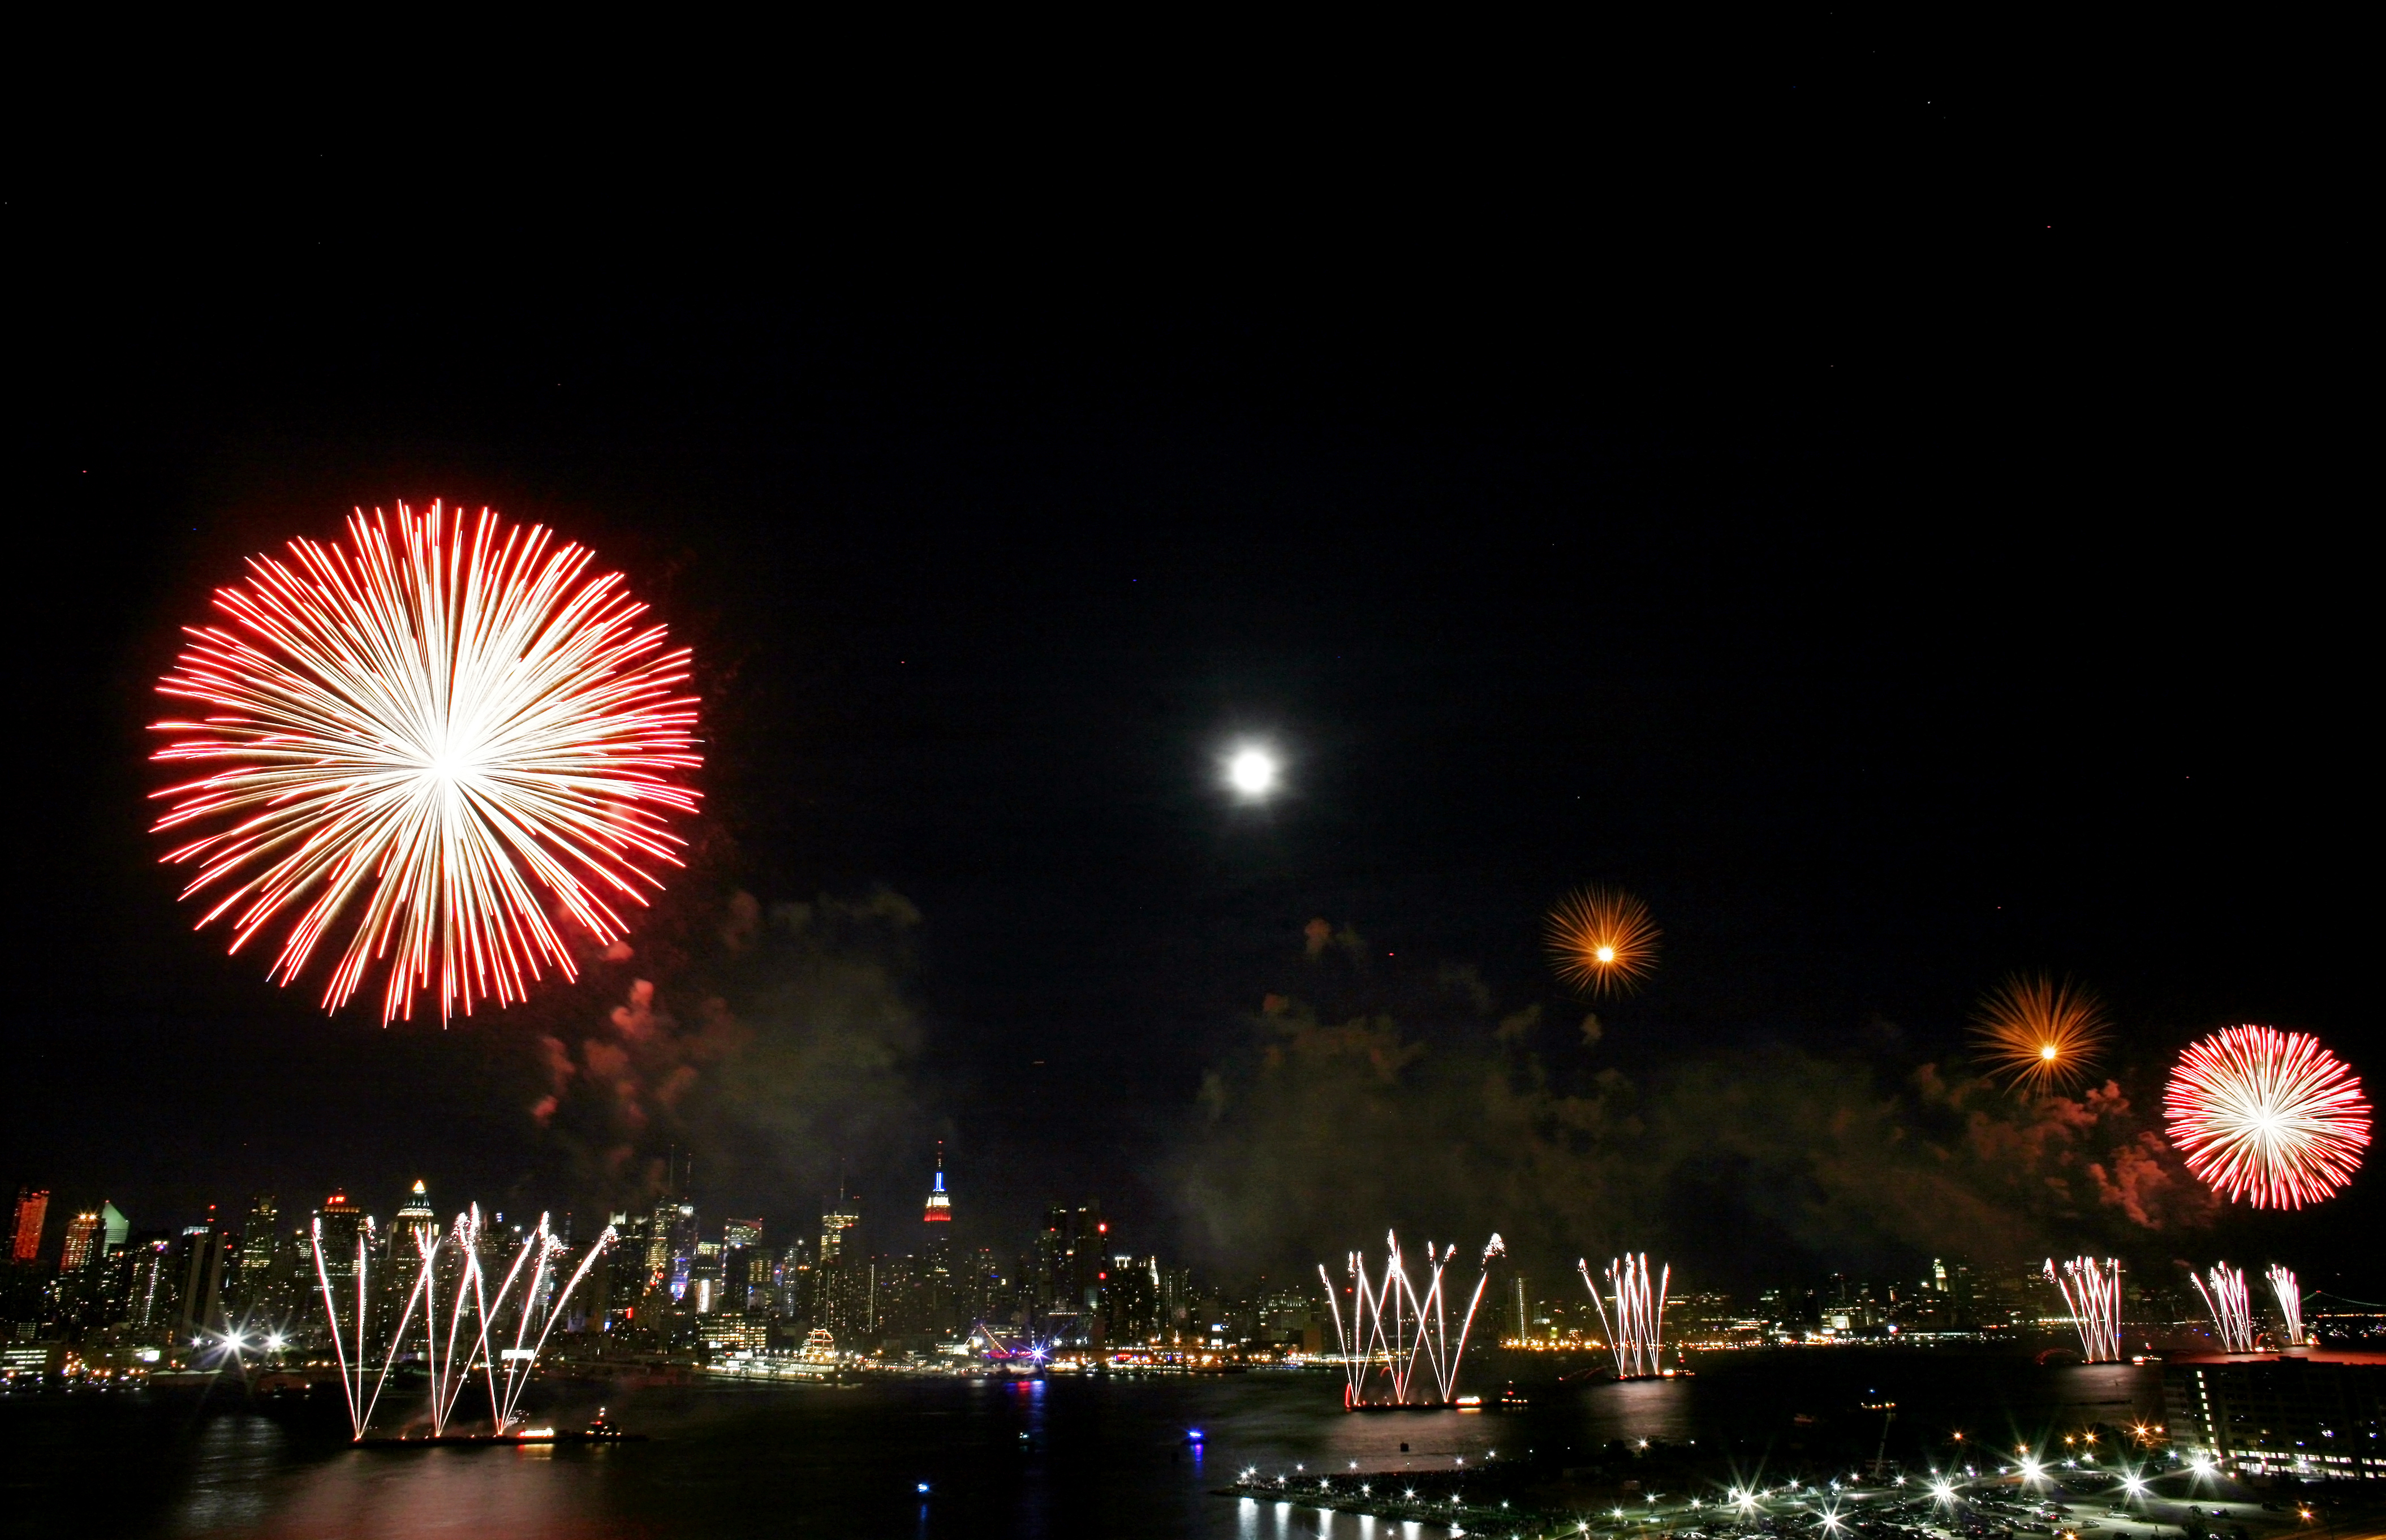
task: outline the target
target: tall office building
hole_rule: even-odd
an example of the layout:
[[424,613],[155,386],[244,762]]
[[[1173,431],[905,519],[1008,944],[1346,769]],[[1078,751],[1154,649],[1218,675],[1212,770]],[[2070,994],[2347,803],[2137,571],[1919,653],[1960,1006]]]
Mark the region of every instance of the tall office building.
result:
[[840,1342],[853,1346],[874,1318],[873,1274],[860,1246],[859,1204],[841,1191],[836,1205],[823,1214],[818,1280],[814,1310],[815,1322],[831,1330]]
[[232,1240],[225,1226],[211,1214],[205,1223],[184,1228],[173,1254],[179,1305],[175,1325],[177,1348],[189,1348],[201,1333],[226,1330],[222,1298],[223,1275]]
[[17,1197],[14,1217],[12,1259],[22,1264],[36,1260],[51,1195],[49,1191],[20,1188]]
[[332,1194],[315,1212],[315,1233],[320,1238],[320,1254],[316,1260],[325,1277],[335,1286],[345,1282],[352,1293],[358,1274],[359,1239],[370,1243],[368,1216],[342,1193]]
[[68,1221],[59,1263],[60,1272],[71,1272],[79,1271],[100,1255],[101,1215],[95,1210],[76,1213]]
[[951,1237],[953,1211],[945,1185],[942,1141],[938,1141],[932,1188],[926,1196],[923,1219],[924,1233],[916,1283],[922,1318],[918,1324],[923,1330],[939,1333],[958,1333],[966,1323],[955,1272]]
[[132,1245],[121,1316],[125,1324],[147,1332],[169,1325],[176,1312],[178,1299],[171,1264],[173,1243],[170,1236],[153,1235]]
[[848,1235],[860,1223],[858,1203],[847,1197],[841,1189],[836,1207],[823,1213],[819,1258],[823,1266],[843,1260]]
[[1074,1210],[1063,1204],[1049,1207],[1036,1246],[1034,1292],[1040,1332],[1058,1346],[1085,1346],[1093,1342],[1099,1330],[1104,1302],[1109,1239],[1099,1199],[1089,1199]]
[[275,1233],[278,1212],[275,1196],[269,1195],[252,1196],[245,1220],[240,1260],[240,1271],[245,1283],[252,1285],[265,1278],[271,1268],[277,1238]]
[[416,1248],[418,1244],[426,1244],[438,1238],[439,1227],[436,1212],[429,1202],[425,1183],[419,1178],[412,1185],[407,1203],[398,1209],[392,1220],[390,1242],[394,1254],[411,1259],[420,1255]]

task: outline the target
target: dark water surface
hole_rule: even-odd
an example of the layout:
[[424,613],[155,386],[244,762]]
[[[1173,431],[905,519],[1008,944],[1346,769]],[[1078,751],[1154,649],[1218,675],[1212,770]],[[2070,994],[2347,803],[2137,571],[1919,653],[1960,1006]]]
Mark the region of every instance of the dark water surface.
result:
[[[1970,1445],[2060,1444],[2063,1433],[2155,1413],[2159,1369],[2041,1367],[2021,1358],[1846,1350],[1725,1356],[1676,1381],[1556,1384],[1520,1370],[1534,1403],[1526,1412],[1348,1415],[1338,1409],[1339,1377],[1274,1373],[1197,1380],[998,1382],[882,1378],[855,1388],[722,1385],[614,1393],[614,1418],[652,1442],[605,1447],[374,1450],[347,1447],[340,1426],[146,1394],[0,1396],[6,1472],[0,1501],[16,1533],[287,1537],[819,1535],[1398,1536],[1410,1526],[1211,1496],[1241,1471],[1452,1470],[1528,1459],[1550,1472],[1592,1459],[1609,1440],[1687,1442],[1745,1475],[1823,1472],[1879,1449],[1884,1418],[1863,1405],[1897,1402],[1887,1453],[1914,1464],[1941,1459],[1960,1429]],[[568,1396],[552,1411],[568,1427],[595,1409]]]

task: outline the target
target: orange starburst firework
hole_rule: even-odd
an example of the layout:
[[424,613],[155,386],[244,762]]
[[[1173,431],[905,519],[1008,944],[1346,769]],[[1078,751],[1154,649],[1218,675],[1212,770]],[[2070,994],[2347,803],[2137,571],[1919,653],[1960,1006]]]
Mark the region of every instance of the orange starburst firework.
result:
[[2011,976],[1983,1000],[1973,1025],[1973,1037],[1994,1067],[2009,1076],[2012,1087],[2031,1091],[2053,1091],[2071,1084],[2086,1074],[2109,1031],[2103,1002],[2090,990],[2066,978],[2059,982],[2042,973]]
[[1572,893],[1551,912],[1546,924],[1547,939],[1558,974],[1567,983],[1592,995],[1636,988],[1653,970],[1659,933],[1646,904],[1623,891],[1593,888]]

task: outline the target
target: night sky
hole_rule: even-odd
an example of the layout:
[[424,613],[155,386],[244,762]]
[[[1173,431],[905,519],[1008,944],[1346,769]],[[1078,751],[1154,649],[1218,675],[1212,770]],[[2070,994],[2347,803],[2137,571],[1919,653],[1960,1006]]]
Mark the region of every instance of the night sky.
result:
[[[1404,1216],[1354,1211],[1350,1234],[1277,1234],[1239,1257],[1203,1229],[1187,1175],[1218,1152],[1202,1090],[1259,1073],[1269,993],[1456,1040],[1426,999],[1472,969],[1487,1023],[1539,1004],[1533,1050],[1552,1084],[1654,1083],[1688,1056],[1861,1063],[1887,1087],[1960,1053],[1972,1002],[2011,969],[2067,970],[2103,991],[2120,1025],[2110,1064],[2147,1085],[2191,1034],[2242,1020],[2318,1031],[2378,1087],[2386,1061],[2372,1000],[2367,602],[2343,490],[2352,449],[2292,324],[2252,325],[2228,267],[2099,220],[2070,179],[1992,174],[1979,154],[2000,127],[1842,78],[1830,108],[1783,115],[1708,207],[1569,193],[1564,214],[1481,214],[1444,169],[1404,221],[1269,213],[1174,246],[1113,229],[1094,248],[962,216],[878,249],[732,211],[659,234],[727,181],[600,208],[560,190],[433,215],[405,199],[429,178],[380,150],[259,156],[203,194],[181,162],[18,210],[46,236],[16,475],[19,730],[12,1078],[0,1176],[164,1226],[270,1189],[295,1208],[345,1183],[384,1212],[416,1173],[445,1201],[595,1207],[635,1184],[534,1119],[541,1035],[571,1045],[647,976],[686,1022],[716,984],[746,1011],[775,961],[722,961],[732,895],[827,912],[899,894],[918,923],[813,925],[804,957],[855,962],[902,1023],[869,1096],[808,1096],[863,1113],[647,1131],[638,1158],[689,1141],[702,1205],[804,1229],[842,1161],[873,1216],[910,1217],[941,1136],[969,1243],[1015,1248],[1042,1202],[1099,1196],[1131,1243],[1228,1267],[1338,1254]],[[149,687],[244,556],[338,532],[347,508],[442,498],[550,524],[594,547],[697,653],[708,759],[696,848],[633,959],[443,1030],[321,1011],[192,926],[147,830]],[[1589,882],[1639,892],[1665,931],[1662,970],[1588,1042],[1538,943],[1543,909]],[[2375,1285],[2376,1172],[2312,1216],[2138,1237],[2147,1262],[2234,1246]],[[1669,1241],[1739,1277],[1840,1264],[1821,1240],[1741,1246],[1729,1208],[1665,1219]],[[1283,752],[1287,795],[1254,809],[1226,795],[1220,757],[1246,738]],[[1800,194],[1739,195],[1803,152],[1824,167]],[[1915,1247],[1875,1238],[1848,1265],[1898,1267]],[[1433,1162],[1436,1150],[1376,1142],[1353,1160]],[[1854,116],[1878,154],[1834,159]],[[1306,958],[1312,918],[1353,939]],[[1331,1168],[1265,1178],[1330,1190]]]

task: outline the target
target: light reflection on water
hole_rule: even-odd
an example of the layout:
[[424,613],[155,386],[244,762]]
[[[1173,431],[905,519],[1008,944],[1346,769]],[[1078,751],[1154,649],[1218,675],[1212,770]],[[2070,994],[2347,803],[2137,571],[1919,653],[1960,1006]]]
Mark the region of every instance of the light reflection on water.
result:
[[[1246,1467],[1303,1479],[1363,1471],[1443,1471],[1523,1459],[1536,1445],[1571,1463],[1612,1441],[1708,1442],[1736,1418],[1759,1434],[1752,1459],[1792,1459],[1793,1440],[1862,1426],[1868,1456],[1879,1425],[1855,1403],[1891,1395],[1902,1401],[1899,1433],[1963,1416],[1982,1440],[2042,1433],[2056,1415],[2121,1421],[2159,1387],[2159,1370],[2061,1369],[1815,1356],[1676,1380],[1536,1387],[1529,1412],[1343,1413],[1330,1380],[1287,1375],[1131,1383],[875,1382],[860,1389],[710,1387],[608,1394],[617,1419],[655,1441],[612,1447],[352,1449],[333,1425],[287,1427],[265,1416],[123,1400],[24,1403],[0,1396],[0,1440],[41,1476],[19,1512],[36,1532],[74,1523],[95,1489],[112,1492],[119,1531],[188,1536],[359,1537],[366,1540],[498,1534],[510,1540],[742,1534],[762,1527],[830,1534],[1234,1536],[1234,1540],[1422,1540],[1444,1528],[1333,1514],[1299,1501],[1234,1500],[1212,1495]],[[595,1407],[542,1411],[565,1427]]]

